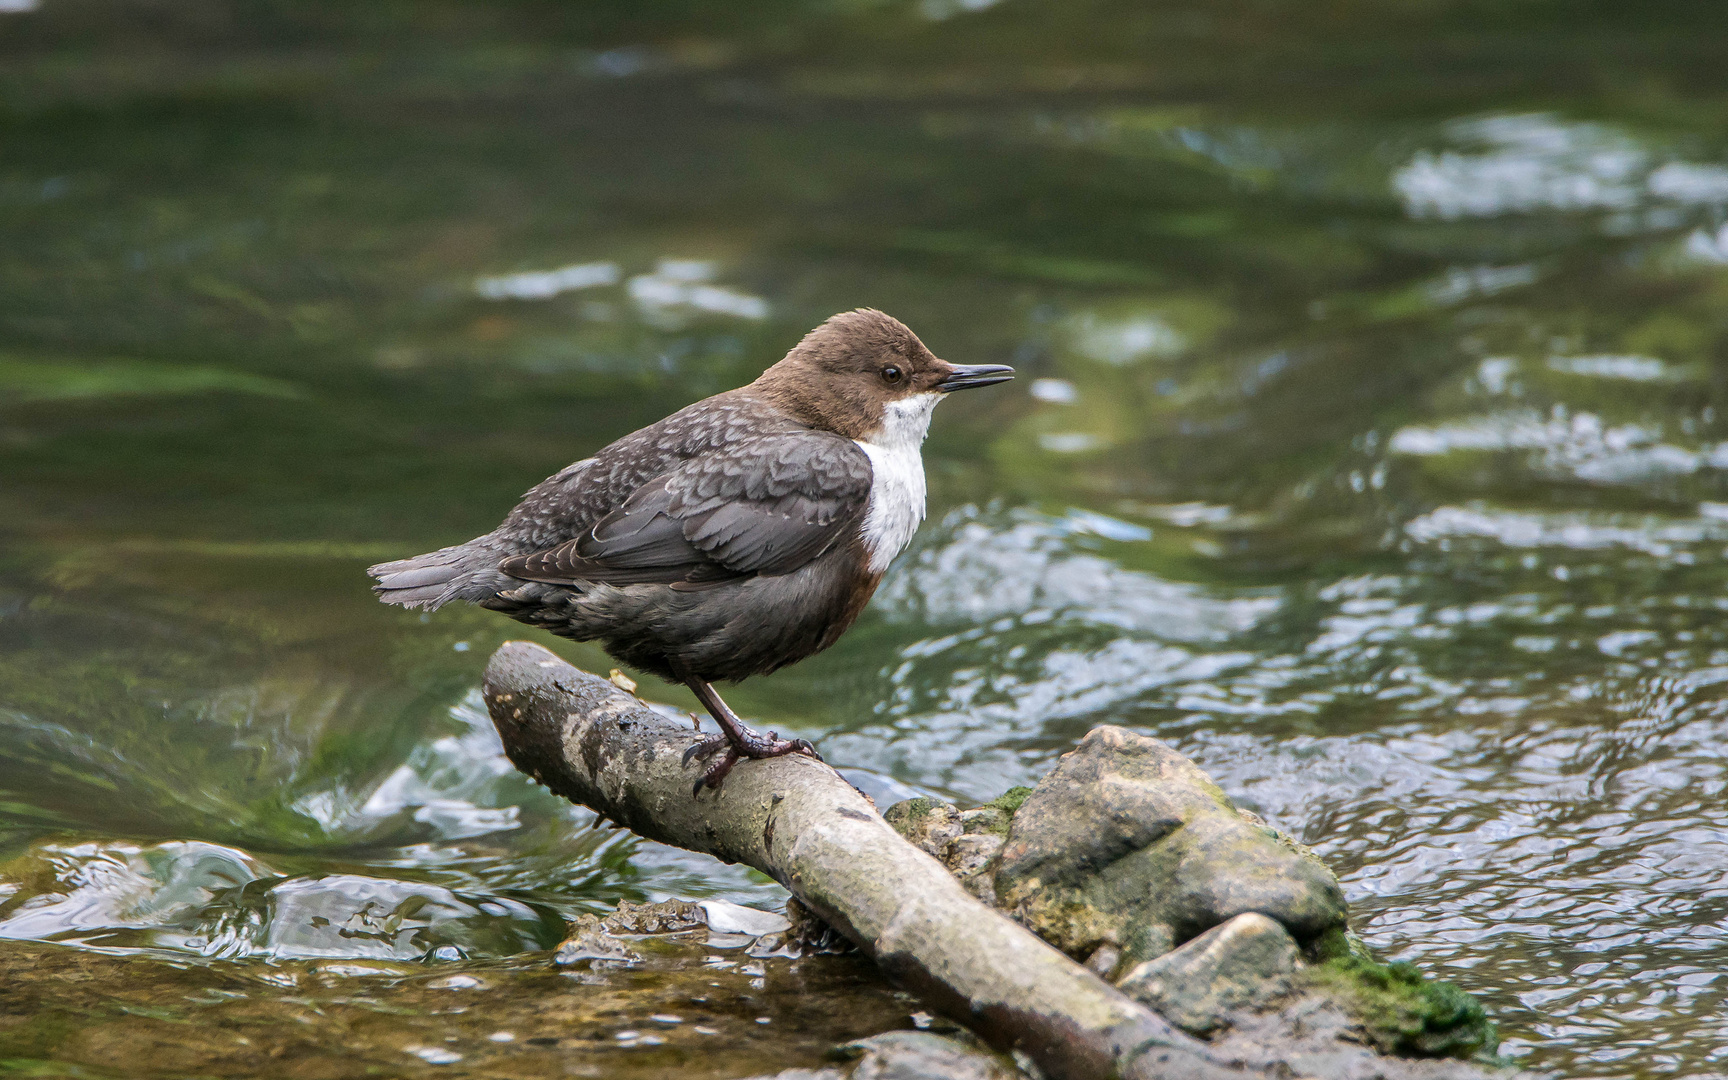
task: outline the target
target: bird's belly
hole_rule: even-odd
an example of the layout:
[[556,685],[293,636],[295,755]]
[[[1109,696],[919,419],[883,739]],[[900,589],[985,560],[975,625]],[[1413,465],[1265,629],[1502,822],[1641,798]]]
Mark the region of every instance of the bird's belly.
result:
[[709,680],[735,680],[775,670],[827,648],[850,626],[873,593],[881,576],[865,569],[862,554],[852,545],[840,545],[792,574],[750,579],[705,590],[681,592],[664,585],[587,585],[579,591],[562,589],[563,596],[529,621],[576,640],[599,640],[613,657],[626,664],[677,681],[669,660],[675,658],[694,674]]

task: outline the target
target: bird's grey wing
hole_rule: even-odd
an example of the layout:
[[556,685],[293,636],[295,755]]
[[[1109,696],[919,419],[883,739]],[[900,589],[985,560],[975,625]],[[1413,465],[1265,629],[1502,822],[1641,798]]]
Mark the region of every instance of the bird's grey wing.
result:
[[684,463],[769,434],[811,434],[747,387],[710,397],[612,443],[591,456],[568,467],[529,490],[496,532],[517,553],[544,550],[581,536],[609,514],[621,508],[637,491]]
[[641,486],[627,501],[580,536],[551,548],[505,560],[499,568],[515,578],[556,583],[601,582],[614,584],[665,583],[684,590],[759,575],[792,573],[831,547],[865,510],[872,478],[868,459],[855,443],[836,435],[805,431],[753,439],[690,460]]

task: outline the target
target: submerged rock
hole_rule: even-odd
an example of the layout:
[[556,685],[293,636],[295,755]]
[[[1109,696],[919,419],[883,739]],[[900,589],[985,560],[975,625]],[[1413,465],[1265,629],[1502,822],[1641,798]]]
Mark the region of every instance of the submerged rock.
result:
[[1025,1075],[1007,1059],[969,1039],[951,1038],[921,1031],[893,1031],[847,1044],[837,1049],[837,1055],[856,1060],[845,1080],[1025,1080]]
[[1225,1025],[1233,1011],[1264,1006],[1288,994],[1295,984],[1300,963],[1298,944],[1278,922],[1258,913],[1245,913],[1205,932],[1174,951],[1139,964],[1120,981],[1119,987],[1191,1033],[1205,1035]]
[[766,945],[761,955],[778,954],[791,923],[785,916],[716,899],[693,903],[674,901],[641,904],[622,899],[614,911],[604,916],[584,914],[570,924],[569,935],[556,951],[555,961],[562,966],[586,962],[633,963],[642,960],[640,952],[629,944],[627,939],[708,930],[708,944],[726,947],[741,947],[754,943]]
[[641,957],[610,931],[601,917],[590,914],[580,915],[571,925],[569,936],[557,948],[554,959],[557,964],[567,966],[588,962],[618,963],[627,964],[639,961]]
[[697,928],[708,924],[705,910],[702,905],[673,900],[655,903],[638,903],[620,899],[614,911],[602,919],[605,930],[614,933],[637,934],[675,933]]
[[790,1069],[769,1076],[753,1077],[748,1080],[1028,1080],[1011,1062],[966,1036],[951,1038],[920,1031],[891,1031],[836,1047],[831,1056],[845,1064],[816,1070]]

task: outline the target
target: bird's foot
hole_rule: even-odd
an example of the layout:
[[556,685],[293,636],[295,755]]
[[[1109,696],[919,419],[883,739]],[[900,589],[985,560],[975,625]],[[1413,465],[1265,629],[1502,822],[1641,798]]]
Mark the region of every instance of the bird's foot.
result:
[[693,786],[692,795],[699,795],[702,788],[717,789],[735,764],[743,758],[760,759],[801,753],[818,761],[823,760],[812,744],[803,739],[782,740],[775,731],[765,736],[745,727],[736,739],[723,733],[708,738],[688,748],[683,755],[683,764],[687,765],[694,760],[705,760],[724,750],[724,754],[710,764]]
[[724,734],[716,734],[708,737],[688,747],[682,756],[682,765],[687,766],[694,760],[705,760],[721,749],[731,744]]

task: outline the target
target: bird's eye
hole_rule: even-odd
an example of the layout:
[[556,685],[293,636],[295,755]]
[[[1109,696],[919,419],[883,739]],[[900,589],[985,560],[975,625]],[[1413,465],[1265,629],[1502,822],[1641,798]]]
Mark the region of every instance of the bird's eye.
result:
[[881,375],[885,382],[892,384],[896,384],[902,381],[904,377],[904,372],[899,366],[890,364],[881,368]]

